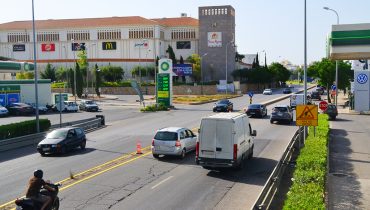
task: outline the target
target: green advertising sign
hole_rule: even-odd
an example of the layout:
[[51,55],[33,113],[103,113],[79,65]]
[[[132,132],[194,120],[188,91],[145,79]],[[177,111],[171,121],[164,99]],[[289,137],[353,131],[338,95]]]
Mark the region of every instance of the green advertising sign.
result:
[[170,74],[168,73],[160,73],[158,74],[157,75],[157,103],[161,103],[165,105],[166,106],[170,106]]
[[62,102],[67,101],[68,101],[68,94],[66,93],[62,93],[59,95],[60,94],[56,94],[54,95],[55,99],[55,104],[58,105],[59,105],[59,98],[61,97],[59,97],[61,94]]
[[20,85],[0,85],[0,93],[20,93]]

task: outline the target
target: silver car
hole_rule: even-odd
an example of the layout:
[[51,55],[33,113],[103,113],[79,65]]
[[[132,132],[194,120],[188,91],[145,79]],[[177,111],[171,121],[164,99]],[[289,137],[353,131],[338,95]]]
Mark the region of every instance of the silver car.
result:
[[284,122],[290,124],[292,121],[293,123],[293,112],[291,108],[287,105],[277,105],[273,108],[270,119],[270,123],[272,123],[275,121],[280,122]]
[[158,130],[152,142],[152,153],[154,158],[159,158],[159,155],[172,155],[179,156],[183,159],[187,153],[196,149],[196,145],[197,137],[190,129],[179,127],[168,127]]

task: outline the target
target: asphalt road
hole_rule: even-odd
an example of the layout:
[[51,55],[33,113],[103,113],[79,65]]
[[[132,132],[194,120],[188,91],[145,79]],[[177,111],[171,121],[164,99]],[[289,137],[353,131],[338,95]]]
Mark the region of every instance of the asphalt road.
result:
[[[105,209],[110,207],[116,209],[133,209],[127,207],[134,207],[138,209],[171,209],[175,208],[201,209],[217,207],[221,208],[233,205],[238,208],[242,206],[248,206],[254,201],[273,168],[296,130],[295,126],[269,124],[269,119],[264,119],[251,119],[252,126],[258,133],[255,143],[255,158],[249,162],[245,170],[236,173],[232,171],[221,173],[210,172],[194,165],[194,154],[190,154],[185,160],[166,158],[157,161],[150,156],[144,157],[131,163],[74,186],[60,193],[62,209]],[[112,117],[107,117],[108,127],[88,134],[87,149],[82,152],[77,150],[64,156],[57,156],[42,157],[36,152],[34,147],[25,147],[0,154],[0,166],[6,170],[0,170],[0,203],[4,203],[22,195],[26,187],[27,180],[31,176],[34,169],[40,168],[44,170],[46,179],[57,181],[67,178],[71,172],[75,173],[83,171],[128,153],[135,151],[137,140],[141,141],[144,147],[150,145],[152,137],[157,129],[167,126],[182,126],[191,128],[198,127],[202,116],[206,116],[211,114],[212,103],[194,106],[184,105],[176,105],[177,109],[168,112],[146,113],[140,113],[137,108],[120,107],[121,113],[112,108]],[[242,110],[250,100],[247,96],[232,99],[235,110]],[[277,94],[266,96],[257,93],[254,97],[254,102],[263,102],[281,96]],[[288,100],[279,103],[288,105]],[[164,180],[159,186],[155,186]],[[239,191],[243,191],[242,196]]]

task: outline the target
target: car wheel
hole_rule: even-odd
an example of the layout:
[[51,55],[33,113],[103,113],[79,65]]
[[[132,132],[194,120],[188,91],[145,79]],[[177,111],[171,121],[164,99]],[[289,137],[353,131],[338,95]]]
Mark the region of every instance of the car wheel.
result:
[[242,170],[244,168],[245,158],[244,154],[243,154],[241,159],[239,163],[235,168],[237,169],[235,170]]
[[80,147],[82,151],[83,150],[86,148],[86,140],[85,140],[81,143]]
[[45,153],[43,152],[39,152],[42,157],[46,156],[45,155]]
[[183,159],[185,158],[186,154],[186,149],[184,148],[181,153],[180,158]]
[[53,204],[53,207],[52,205],[51,210],[59,210],[60,202],[58,197]]
[[251,151],[248,156],[248,159],[252,159],[253,155],[253,152],[254,146],[252,146]]
[[271,119],[270,121],[271,125],[273,122]]
[[153,157],[156,159],[160,158],[159,157],[159,155],[157,154],[153,154]]

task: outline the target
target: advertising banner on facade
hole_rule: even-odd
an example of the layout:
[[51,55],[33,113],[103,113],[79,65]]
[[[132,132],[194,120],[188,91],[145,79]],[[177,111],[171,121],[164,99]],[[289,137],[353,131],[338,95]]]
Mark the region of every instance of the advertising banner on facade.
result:
[[222,32],[208,32],[208,47],[222,47]]
[[352,67],[351,69],[355,71],[370,70],[370,60],[353,60],[352,63]]
[[77,51],[86,50],[85,43],[72,43],[72,51]]
[[142,42],[138,42],[134,44],[134,47],[137,48],[141,49],[142,48],[147,49],[149,46],[148,42],[146,41],[148,40],[143,40]]
[[192,65],[190,64],[175,64],[173,67],[173,72],[178,76],[191,76],[192,74]]
[[55,50],[55,44],[53,43],[50,43],[46,44],[41,44],[41,48],[42,52],[54,52]]
[[0,93],[20,93],[20,85],[0,85]]
[[0,94],[0,105],[2,106],[6,106],[6,94]]
[[13,46],[13,52],[20,52],[25,51],[25,45],[23,44],[16,44],[14,45]]
[[12,94],[7,94],[7,105],[14,103],[16,103],[20,102],[19,99],[20,98],[18,93],[10,93]]
[[177,41],[176,44],[176,49],[191,49],[191,42],[189,41]]
[[115,50],[117,49],[117,45],[116,42],[102,42],[102,49],[105,50]]

